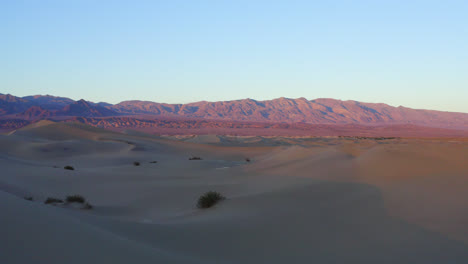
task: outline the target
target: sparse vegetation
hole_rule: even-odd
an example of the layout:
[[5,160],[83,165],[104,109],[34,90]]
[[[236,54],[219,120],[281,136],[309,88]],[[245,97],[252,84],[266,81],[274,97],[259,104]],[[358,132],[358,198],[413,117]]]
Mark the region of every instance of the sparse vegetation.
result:
[[136,166],[140,166],[140,162],[135,161],[134,163],[133,161],[133,165]]
[[378,137],[373,139],[377,140],[389,140],[396,139],[396,137]]
[[85,203],[85,198],[83,196],[79,195],[71,195],[66,197],[66,201],[69,203],[74,203],[72,202],[79,203]]
[[208,191],[199,197],[197,204],[197,207],[201,209],[204,209],[209,208],[213,206],[219,202],[227,198],[225,198],[225,197],[218,192],[214,191]]
[[63,200],[57,198],[49,197],[43,202],[46,204],[52,204],[59,203],[63,203]]
[[33,197],[27,196],[28,197],[24,197],[24,199],[29,201],[33,201]]
[[246,162],[250,162],[251,161],[250,158],[246,158],[245,160]]
[[71,195],[66,197],[66,203],[64,204],[64,201],[61,199],[50,197],[49,197],[43,202],[46,204],[50,204],[54,205],[58,204],[62,204],[66,205],[66,204],[75,203],[82,204],[82,206],[80,209],[88,210],[93,208],[93,207],[88,201],[87,203],[85,199],[83,196],[79,195]]
[[154,164],[158,162],[156,161],[150,161],[152,162],[148,162]]
[[202,158],[201,157],[193,156],[188,159],[190,160],[202,160]]
[[74,170],[74,167],[68,165],[63,168],[66,170]]
[[337,136],[340,138],[350,139],[367,140],[388,140],[401,139],[398,137],[375,137],[357,136]]

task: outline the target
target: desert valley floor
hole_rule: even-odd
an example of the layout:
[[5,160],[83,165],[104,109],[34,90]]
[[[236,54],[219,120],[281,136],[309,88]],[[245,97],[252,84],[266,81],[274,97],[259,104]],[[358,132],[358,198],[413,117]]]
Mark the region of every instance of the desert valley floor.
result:
[[[0,135],[0,263],[279,263],[425,263],[468,263],[468,138],[379,138],[297,137],[156,136],[135,132],[118,133],[77,124],[42,121],[8,134]],[[73,206],[43,204],[47,197],[63,198],[75,194],[83,195],[93,208],[87,211]],[[208,209],[198,209],[195,204],[199,196],[209,190],[221,192],[227,199]],[[188,160],[196,155],[203,160]],[[69,164],[75,170],[64,170]]]

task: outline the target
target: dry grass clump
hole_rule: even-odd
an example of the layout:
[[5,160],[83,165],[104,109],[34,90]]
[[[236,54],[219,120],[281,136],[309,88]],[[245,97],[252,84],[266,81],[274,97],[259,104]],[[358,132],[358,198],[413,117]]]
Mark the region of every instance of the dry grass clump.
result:
[[49,197],[43,202],[46,204],[52,204],[59,203],[63,203],[64,201],[60,199],[51,197]]
[[80,195],[71,195],[66,197],[66,202],[71,203],[75,202],[76,203],[85,203],[85,201],[86,201],[84,197]]
[[225,197],[218,192],[214,191],[208,191],[199,197],[197,204],[197,207],[201,209],[204,209],[209,208],[213,206],[219,202],[226,199]]
[[65,202],[61,199],[56,198],[52,197],[48,197],[44,202],[46,204],[50,204],[55,205],[59,204],[63,206],[65,206],[72,203],[82,204],[82,206],[78,208],[81,209],[92,209],[93,207],[90,203],[86,201],[84,197],[80,195],[71,195],[66,197]]

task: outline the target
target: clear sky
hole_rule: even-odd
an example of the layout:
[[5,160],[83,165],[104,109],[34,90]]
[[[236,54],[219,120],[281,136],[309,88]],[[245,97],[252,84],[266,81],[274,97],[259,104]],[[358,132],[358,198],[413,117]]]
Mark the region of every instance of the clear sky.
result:
[[47,94],[114,103],[134,99],[173,103],[183,103],[202,100],[213,101],[249,98],[260,100],[280,97],[331,98],[369,102],[383,102],[395,106],[468,112],[468,1],[395,0],[343,1],[299,1],[211,0],[124,1],[74,0],[42,1],[0,0],[0,93],[9,93],[20,96],[36,94]]

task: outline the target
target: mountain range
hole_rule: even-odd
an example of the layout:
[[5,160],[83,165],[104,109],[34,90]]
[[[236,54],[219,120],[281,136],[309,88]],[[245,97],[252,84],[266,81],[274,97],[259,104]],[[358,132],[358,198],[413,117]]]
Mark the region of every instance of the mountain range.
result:
[[[293,124],[301,123],[309,125],[354,125],[375,126],[398,125],[413,125],[438,128],[468,130],[468,113],[445,112],[441,111],[413,109],[401,106],[395,107],[381,103],[366,103],[355,101],[344,101],[332,99],[322,99],[308,100],[304,98],[292,99],[282,97],[277,99],[261,101],[250,99],[214,102],[203,101],[185,104],[169,104],[144,101],[124,101],[115,105],[102,102],[96,103],[83,100],[76,101],[69,98],[46,95],[41,95],[18,97],[8,94],[0,94],[0,127],[7,128],[17,128],[42,119],[63,120],[87,120],[81,118],[111,120],[122,120],[125,116],[125,122],[133,124],[129,128],[139,128],[133,120],[137,119],[154,120],[182,120],[186,121],[191,120],[210,120],[220,122],[236,122],[237,124],[249,122],[274,124],[278,123]],[[14,122],[19,124],[15,127]]]

